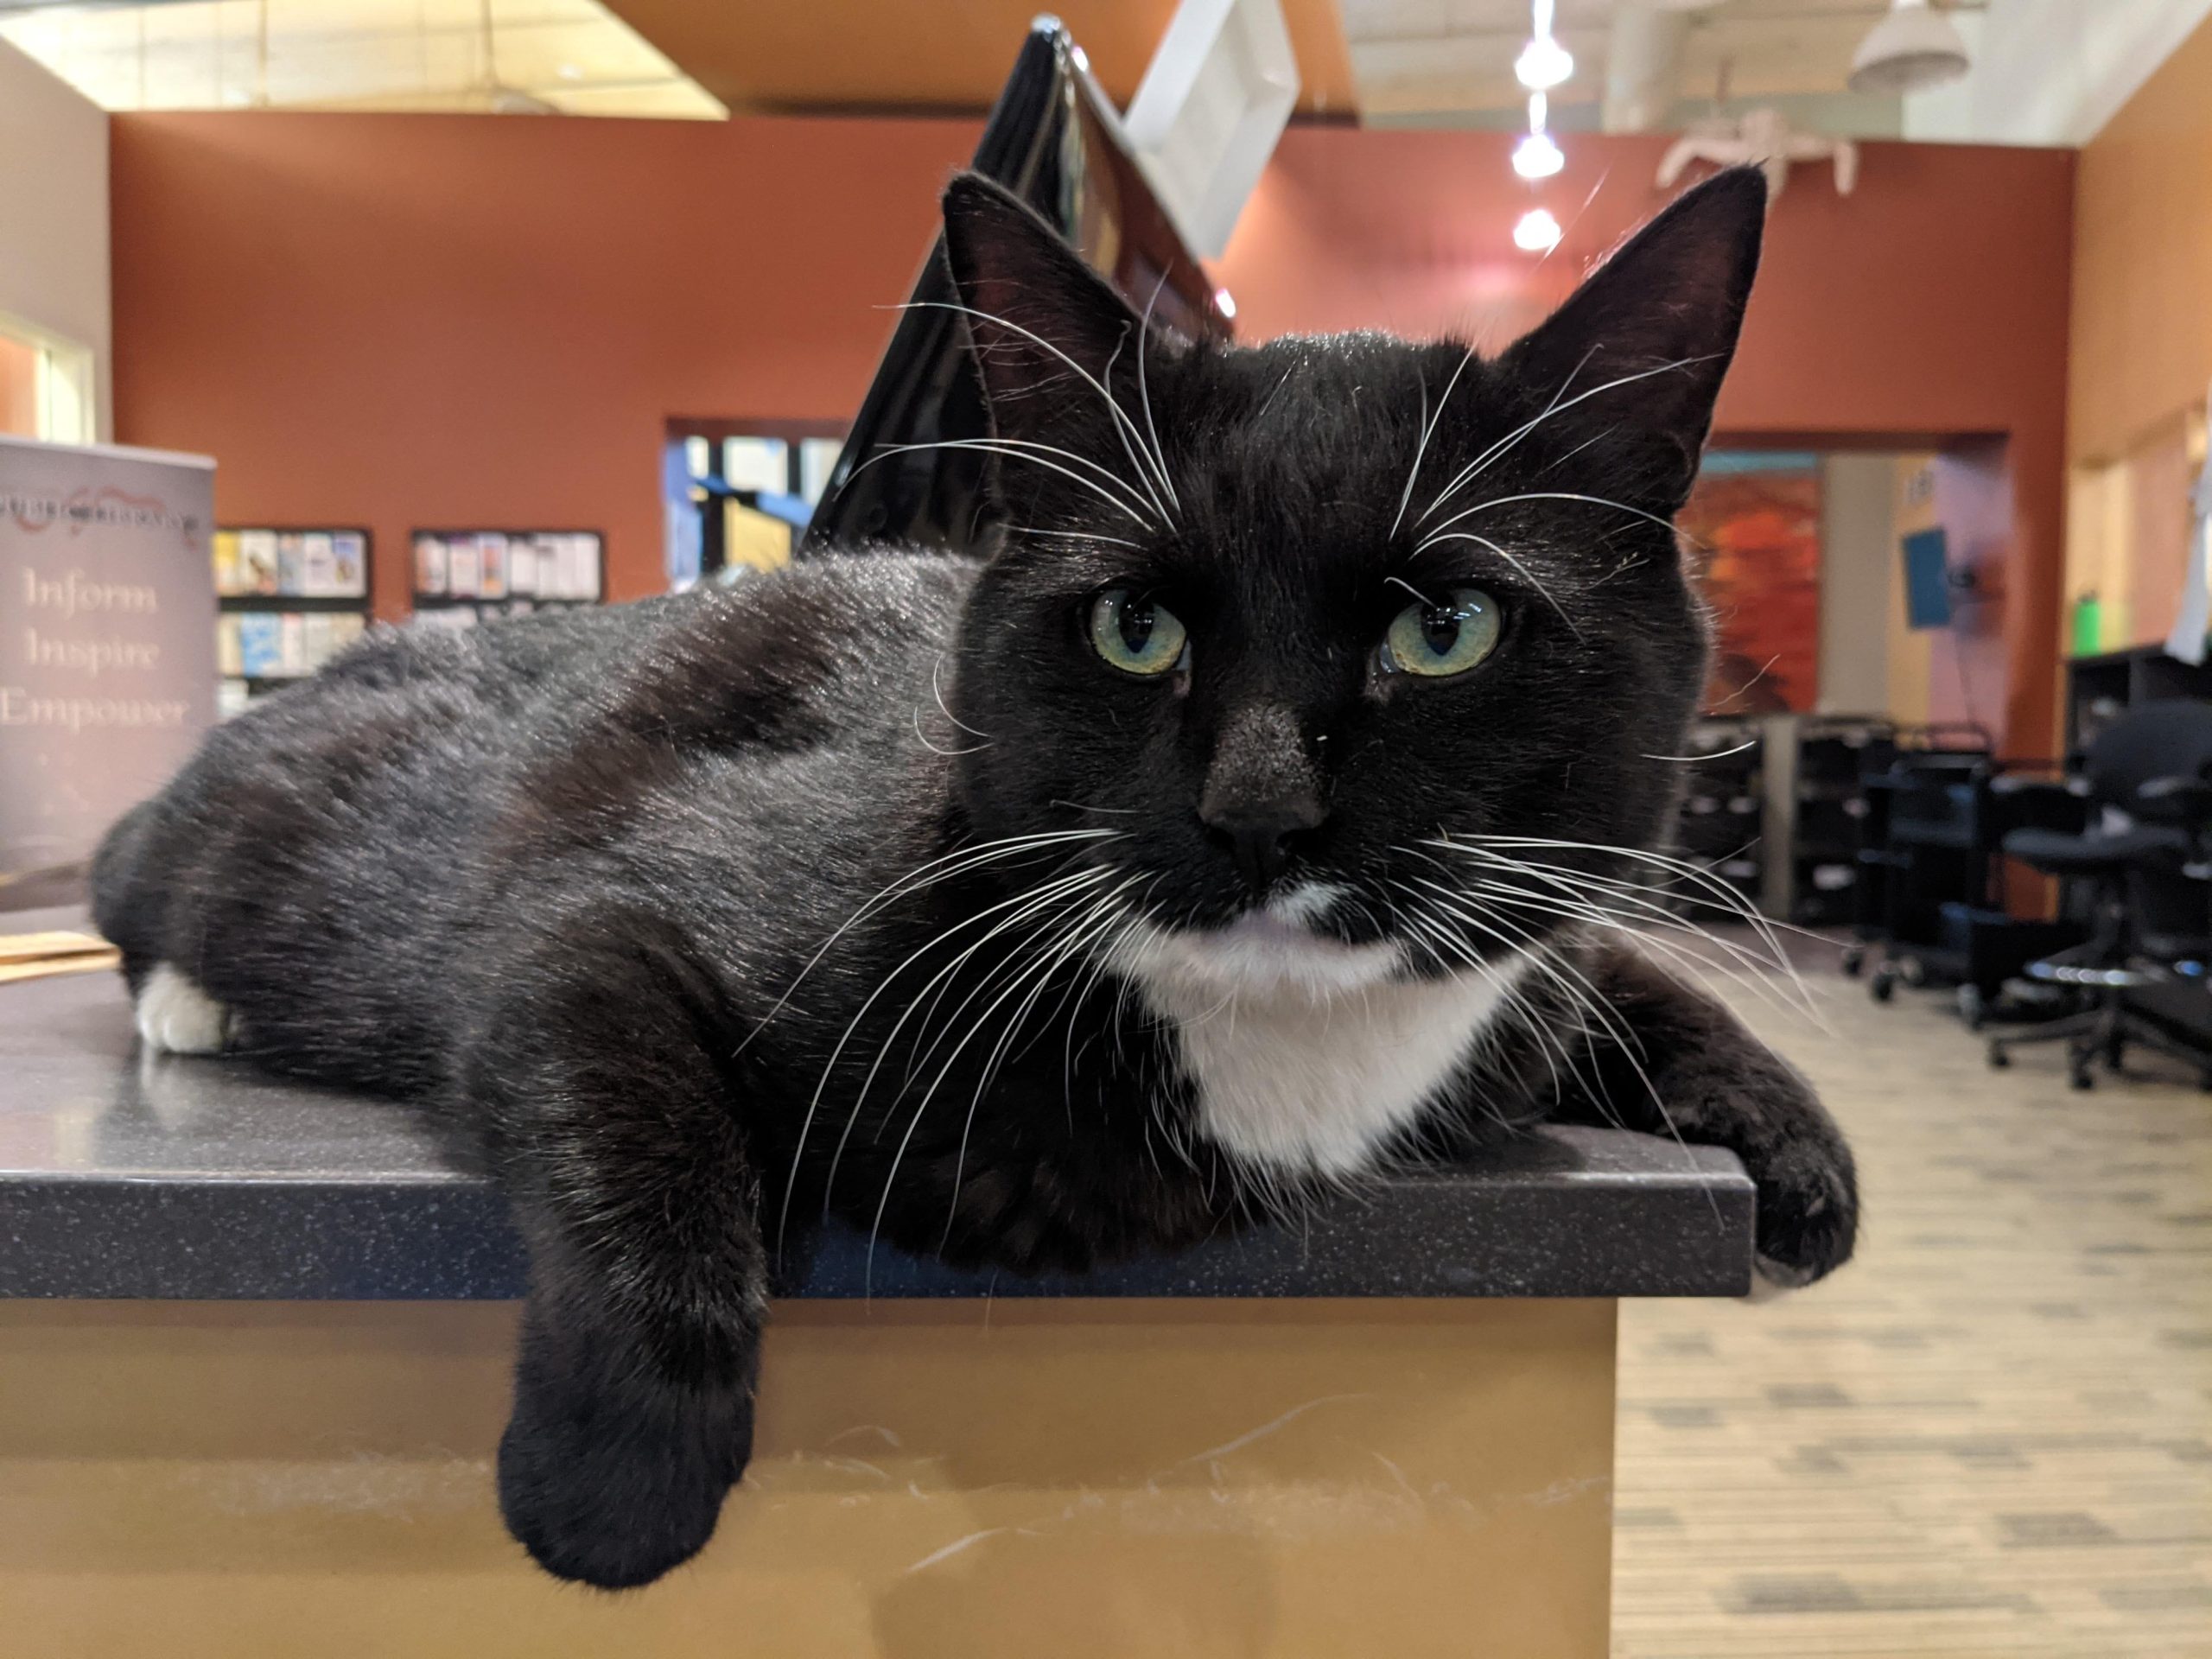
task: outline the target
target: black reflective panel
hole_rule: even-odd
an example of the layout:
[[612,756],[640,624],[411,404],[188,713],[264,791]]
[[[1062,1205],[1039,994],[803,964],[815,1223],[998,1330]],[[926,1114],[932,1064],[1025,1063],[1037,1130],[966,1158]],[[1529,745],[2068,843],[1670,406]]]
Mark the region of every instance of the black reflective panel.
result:
[[[1229,334],[1199,262],[1189,252],[1117,136],[1112,113],[1064,29],[1055,23],[1033,29],[986,125],[972,165],[1027,200],[1141,310],[1151,303],[1154,321],[1194,337]],[[886,455],[887,446],[986,436],[988,429],[982,391],[964,354],[965,326],[958,313],[936,308],[956,299],[940,240],[932,246],[864,401],[799,550],[881,541],[964,550],[983,543],[994,523],[982,488],[983,457],[976,451],[932,450]]]

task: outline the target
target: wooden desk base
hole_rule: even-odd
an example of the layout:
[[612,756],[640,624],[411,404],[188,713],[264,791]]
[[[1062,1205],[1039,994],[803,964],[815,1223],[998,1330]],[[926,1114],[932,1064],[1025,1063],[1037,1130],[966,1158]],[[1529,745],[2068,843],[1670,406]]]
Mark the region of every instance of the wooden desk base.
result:
[[1177,1659],[1185,1655],[1603,1659],[1608,1636],[1615,1310],[1611,1301],[1068,1302],[785,1303],[769,1339],[754,1464],[702,1558],[647,1590],[610,1597],[553,1583],[531,1566],[499,1524],[489,1462],[505,1415],[513,1308],[486,1304],[0,1303],[0,1643],[14,1659],[578,1656],[896,1656],[898,1659]]

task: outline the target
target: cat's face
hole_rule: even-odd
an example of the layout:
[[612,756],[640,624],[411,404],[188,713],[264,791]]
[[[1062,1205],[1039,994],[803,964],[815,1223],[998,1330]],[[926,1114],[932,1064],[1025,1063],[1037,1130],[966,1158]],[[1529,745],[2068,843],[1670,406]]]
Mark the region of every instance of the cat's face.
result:
[[1011,526],[972,596],[948,697],[962,728],[963,798],[981,836],[1108,830],[1070,855],[1109,871],[1097,944],[1198,986],[1351,989],[1389,977],[1491,964],[1555,930],[1574,906],[1567,874],[1648,883],[1651,872],[1603,849],[1649,849],[1663,832],[1706,662],[1707,629],[1668,524],[1688,493],[1755,264],[1764,195],[1756,174],[1731,174],[1688,195],[1593,276],[1548,324],[1490,362],[1453,343],[1410,344],[1376,335],[1285,340],[1244,350],[1145,340],[1139,321],[1016,203],[970,180],[947,194],[948,245],[994,413],[997,486]]

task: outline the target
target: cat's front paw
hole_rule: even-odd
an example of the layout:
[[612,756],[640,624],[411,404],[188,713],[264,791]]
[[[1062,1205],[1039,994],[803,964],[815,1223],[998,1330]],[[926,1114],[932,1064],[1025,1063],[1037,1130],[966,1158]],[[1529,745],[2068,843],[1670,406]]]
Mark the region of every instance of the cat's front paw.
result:
[[508,1529],[543,1568],[557,1577],[610,1591],[650,1584],[697,1554],[713,1535],[726,1494],[749,1458],[753,1416],[749,1400],[676,1403],[667,1392],[655,1388],[651,1400],[584,1394],[519,1378],[515,1411],[499,1446],[498,1496]]
[[1849,1149],[1822,1115],[1816,1124],[1783,1137],[1777,1146],[1745,1156],[1756,1186],[1757,1271],[1764,1287],[1771,1291],[1796,1289],[1820,1280],[1849,1260],[1856,1243],[1859,1208],[1855,1169]]

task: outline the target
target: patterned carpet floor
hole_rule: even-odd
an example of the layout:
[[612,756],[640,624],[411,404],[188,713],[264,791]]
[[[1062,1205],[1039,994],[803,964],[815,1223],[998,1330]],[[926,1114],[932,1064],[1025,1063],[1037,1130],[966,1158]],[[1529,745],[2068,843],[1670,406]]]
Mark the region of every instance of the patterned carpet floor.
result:
[[1980,1046],[1932,991],[1877,1007],[1858,982],[1816,971],[1805,976],[1822,1024],[1750,1001],[1744,1014],[1814,1078],[1855,1141],[1867,1217],[1858,1261],[1830,1281],[1774,1303],[1624,1302],[1622,1312],[1614,1646],[1616,1659],[1825,1659],[1828,1656],[2212,1659],[2212,1096],[2156,1058],[2087,1094],[2069,1090],[2053,1048],[2021,1050],[2010,1071],[1986,1071]]

